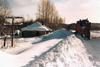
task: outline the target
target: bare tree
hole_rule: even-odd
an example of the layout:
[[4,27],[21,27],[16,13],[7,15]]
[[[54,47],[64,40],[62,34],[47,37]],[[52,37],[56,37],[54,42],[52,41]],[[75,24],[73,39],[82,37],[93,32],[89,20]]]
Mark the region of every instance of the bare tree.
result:
[[[5,35],[6,33],[7,31],[8,33],[8,29],[5,29],[5,28],[4,24],[8,23],[5,18],[5,16],[9,16],[11,12],[10,11],[8,7],[5,3],[5,0],[0,0],[0,35]],[[4,43],[2,47],[5,47],[6,43],[6,35],[4,38]]]
[[5,18],[5,16],[9,16],[11,14],[10,10],[6,7],[1,5],[0,8],[0,30],[1,28],[0,33],[3,33],[7,30],[4,30],[4,24],[8,23]]
[[0,24],[4,23],[5,21],[4,17],[10,15],[10,13],[9,9],[2,7],[0,7]]
[[7,16],[11,14],[11,12],[9,8],[8,2],[5,0],[0,0],[0,24],[4,24],[5,22],[5,21],[4,17]]
[[[59,24],[62,23],[63,23],[63,19],[59,16],[57,11],[55,7],[52,2],[49,1],[51,0],[41,0],[41,2],[38,7],[37,18],[39,20],[44,24],[50,26],[51,28],[54,24],[54,26]],[[53,23],[51,26],[50,23]]]

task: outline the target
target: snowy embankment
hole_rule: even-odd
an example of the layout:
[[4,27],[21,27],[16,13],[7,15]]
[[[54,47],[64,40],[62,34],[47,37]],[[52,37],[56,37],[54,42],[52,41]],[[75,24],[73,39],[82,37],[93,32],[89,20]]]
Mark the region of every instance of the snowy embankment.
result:
[[35,60],[30,61],[30,63],[23,67],[93,67],[93,65],[89,58],[89,56],[84,45],[81,41],[81,40],[76,37],[76,36],[72,34],[73,35],[71,35],[67,37],[63,40],[61,41],[53,47],[44,53],[39,56],[40,57],[35,57]]

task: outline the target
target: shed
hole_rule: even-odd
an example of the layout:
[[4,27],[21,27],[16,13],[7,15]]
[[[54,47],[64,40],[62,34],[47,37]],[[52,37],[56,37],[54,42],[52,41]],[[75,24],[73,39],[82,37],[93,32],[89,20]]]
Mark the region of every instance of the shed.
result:
[[32,24],[25,27],[21,29],[22,33],[22,37],[31,37],[43,35],[48,33],[52,31],[52,30],[44,25],[40,24],[42,23],[36,22]]

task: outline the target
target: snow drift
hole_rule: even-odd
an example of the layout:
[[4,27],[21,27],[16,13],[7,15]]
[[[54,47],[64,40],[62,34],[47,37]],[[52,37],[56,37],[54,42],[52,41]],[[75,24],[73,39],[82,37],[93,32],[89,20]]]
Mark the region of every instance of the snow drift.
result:
[[62,39],[66,38],[66,37],[71,35],[73,33],[68,31],[67,31],[63,28],[64,29],[57,30],[49,34],[38,37],[41,39],[35,42],[33,42],[33,44],[40,43],[46,41],[48,41],[54,39]]
[[28,64],[23,67],[93,67],[93,63],[89,60],[89,56],[84,45],[81,40],[76,37],[76,36],[72,34],[72,35],[66,37],[66,38],[62,40],[57,44],[46,52],[41,55],[38,57],[36,55],[35,60],[30,61],[29,64]]

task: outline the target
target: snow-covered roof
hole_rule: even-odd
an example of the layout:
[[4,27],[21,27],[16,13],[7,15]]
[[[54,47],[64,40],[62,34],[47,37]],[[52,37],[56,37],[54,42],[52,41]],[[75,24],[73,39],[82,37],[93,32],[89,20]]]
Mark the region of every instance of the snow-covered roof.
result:
[[51,29],[45,26],[38,22],[37,22],[35,23],[34,23],[25,27],[20,30],[24,31],[53,31]]

